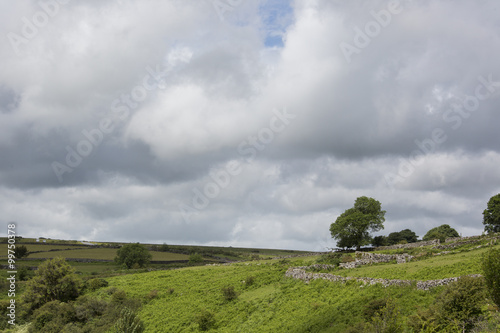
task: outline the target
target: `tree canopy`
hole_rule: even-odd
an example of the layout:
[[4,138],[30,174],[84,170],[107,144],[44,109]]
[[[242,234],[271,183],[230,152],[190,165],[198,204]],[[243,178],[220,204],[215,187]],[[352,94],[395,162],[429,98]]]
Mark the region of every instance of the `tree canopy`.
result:
[[384,228],[383,223],[385,220],[385,211],[381,209],[381,203],[375,199],[364,196],[357,198],[353,208],[349,208],[337,218],[335,222],[331,224],[330,229],[332,238],[337,239],[337,246],[344,248],[358,247],[358,250],[361,246],[370,244],[371,240],[370,232],[375,232]]
[[148,250],[142,245],[138,243],[132,244],[127,244],[118,249],[117,253],[117,257],[115,258],[115,262],[123,265],[130,269],[135,266],[139,267],[143,267],[148,264],[152,257]]
[[388,245],[392,245],[400,243],[400,242],[405,241],[408,243],[412,243],[417,242],[418,238],[418,237],[415,232],[414,232],[409,229],[404,229],[403,231],[390,233],[387,238],[387,241]]
[[494,195],[496,196],[491,197],[487,204],[487,209],[484,210],[483,215],[483,223],[485,226],[485,231],[489,233],[496,232],[500,232],[500,194]]
[[428,241],[436,239],[438,239],[442,242],[444,242],[446,238],[453,237],[458,237],[460,236],[456,230],[452,228],[447,224],[446,224],[441,225],[441,226],[430,229],[423,238],[424,241]]

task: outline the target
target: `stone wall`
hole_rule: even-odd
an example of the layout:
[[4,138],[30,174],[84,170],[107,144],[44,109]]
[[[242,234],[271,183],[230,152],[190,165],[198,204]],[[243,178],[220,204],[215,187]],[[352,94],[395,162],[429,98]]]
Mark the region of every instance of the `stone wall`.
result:
[[434,239],[436,240],[427,241],[423,241],[412,243],[403,244],[399,244],[388,246],[378,247],[375,249],[380,250],[386,250],[403,249],[419,247],[426,246],[435,245],[439,245],[440,243],[439,239]]
[[377,263],[385,263],[390,262],[394,260],[399,264],[408,262],[415,257],[407,254],[399,254],[393,255],[381,254],[365,252],[355,252],[355,261],[351,262],[343,263],[339,264],[339,267],[345,268],[349,269],[358,267],[362,265],[372,264]]
[[[386,279],[382,279],[363,277],[346,277],[325,273],[310,273],[305,271],[304,267],[291,267],[286,271],[285,276],[286,277],[303,280],[308,283],[312,280],[321,279],[334,282],[358,281],[366,285],[381,284],[386,287],[389,286],[410,286],[413,282],[418,290],[428,290],[435,287],[449,284],[458,280],[461,277],[455,277],[437,280],[420,281],[410,280]],[[475,277],[482,277],[478,274],[468,276]]]

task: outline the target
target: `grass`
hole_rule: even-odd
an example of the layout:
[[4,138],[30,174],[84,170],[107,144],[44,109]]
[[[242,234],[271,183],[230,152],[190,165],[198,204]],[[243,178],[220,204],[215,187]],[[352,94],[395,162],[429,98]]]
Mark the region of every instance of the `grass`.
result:
[[[216,326],[213,331],[222,332],[341,332],[363,319],[362,314],[364,307],[369,301],[378,298],[395,297],[405,313],[411,313],[417,304],[424,306],[430,304],[435,296],[435,292],[425,292],[407,288],[372,286],[361,288],[358,283],[343,284],[317,280],[307,284],[297,280],[284,278],[284,273],[288,266],[277,264],[241,264],[234,264],[230,266],[208,266],[169,271],[152,272],[135,275],[113,277],[108,279],[110,286],[125,290],[129,296],[145,299],[152,290],[159,290],[158,297],[144,303],[140,315],[146,326],[146,332],[198,332],[195,316],[205,309],[215,314]],[[229,285],[234,286],[238,296],[235,300],[225,302],[220,289]],[[255,283],[248,287],[242,282],[249,276],[255,276]],[[105,297],[106,290],[95,292]],[[167,291],[173,289],[173,294]]]
[[[28,258],[53,258],[58,257],[69,258],[92,259],[97,259],[112,260],[116,257],[117,249],[103,248],[86,248],[84,249],[79,249],[58,251],[34,253],[29,255]],[[177,253],[163,252],[151,251],[152,256],[152,260],[164,261],[175,260],[189,260],[189,255],[181,254]]]

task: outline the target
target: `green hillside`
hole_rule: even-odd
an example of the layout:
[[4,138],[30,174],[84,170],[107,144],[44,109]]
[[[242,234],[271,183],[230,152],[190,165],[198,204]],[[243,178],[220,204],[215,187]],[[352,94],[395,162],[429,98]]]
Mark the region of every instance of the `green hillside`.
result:
[[[356,268],[348,269],[331,266],[312,266],[318,263],[325,264],[334,257],[345,263],[360,257],[361,253],[345,253],[330,255],[321,254],[280,259],[267,259],[225,264],[215,264],[174,269],[120,271],[116,268],[119,275],[94,273],[84,279],[103,276],[108,284],[86,290],[76,303],[77,314],[79,307],[94,307],[98,304],[103,307],[112,308],[124,304],[131,304],[145,328],[144,332],[290,332],[294,333],[311,332],[334,332],[343,333],[368,332],[459,332],[459,326],[450,326],[445,329],[425,329],[425,320],[433,320],[434,311],[440,307],[447,292],[458,282],[425,290],[416,289],[416,283],[405,286],[384,286],[379,283],[371,285],[359,281],[335,282],[319,279],[308,282],[285,276],[286,271],[297,266],[312,274],[328,273],[337,276],[422,281],[442,279],[482,273],[481,262],[484,254],[491,249],[500,249],[500,242],[494,238],[480,238],[464,242],[456,241],[438,247],[428,246],[406,249],[376,251],[370,253],[389,254],[408,253],[415,257],[409,262],[398,264],[393,261],[366,265]],[[478,302],[481,314],[476,316],[466,332],[497,332],[500,327],[500,318],[497,308],[489,297],[481,296]],[[102,314],[84,322],[77,321],[68,332],[85,332],[84,325],[94,325],[90,332],[114,332],[104,309]],[[96,257],[94,250],[104,253],[111,249],[88,249],[56,251],[64,254],[71,252]],[[377,320],[384,325],[391,320],[398,330],[392,331],[388,328],[377,330]],[[479,284],[482,278],[463,278],[464,282]],[[17,331],[35,326],[33,322],[27,326],[20,326]]]

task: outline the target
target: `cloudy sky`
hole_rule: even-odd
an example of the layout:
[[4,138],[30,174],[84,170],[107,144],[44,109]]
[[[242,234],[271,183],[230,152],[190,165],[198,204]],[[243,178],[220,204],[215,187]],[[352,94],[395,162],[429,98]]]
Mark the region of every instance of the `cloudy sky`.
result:
[[5,224],[15,220],[21,236],[70,239],[322,250],[335,245],[329,234],[329,225],[361,195],[378,199],[387,213],[384,234],[410,228],[421,237],[431,228],[447,223],[464,236],[482,233],[482,213],[489,198],[500,192],[500,24],[500,4],[495,0],[374,1],[296,0],[202,0],[0,1],[0,220]]

